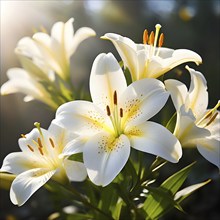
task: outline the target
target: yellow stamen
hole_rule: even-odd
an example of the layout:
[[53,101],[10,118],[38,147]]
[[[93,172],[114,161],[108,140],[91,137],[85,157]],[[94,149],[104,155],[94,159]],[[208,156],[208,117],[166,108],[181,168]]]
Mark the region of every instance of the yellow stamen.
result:
[[27,146],[30,150],[30,151],[34,152],[33,146],[32,148],[30,145],[27,145]]
[[43,148],[43,146],[40,138],[37,139],[39,147],[42,148]]
[[23,134],[21,134],[22,139],[23,138],[25,138],[27,137]]
[[109,106],[108,105],[106,106],[107,114],[109,117],[111,114]]
[[123,110],[124,109],[120,108],[120,116],[122,119],[123,115]]
[[150,36],[148,42],[149,45],[153,45],[154,43],[154,37],[155,39],[154,34],[154,33],[155,32],[151,31]]
[[41,155],[43,156],[44,154],[42,148],[39,147],[38,149]]
[[164,35],[165,34],[161,33],[159,39],[158,47],[162,47],[164,40]]
[[143,33],[143,44],[147,44],[148,38],[148,32],[146,28]]
[[55,148],[55,145],[52,139],[53,138],[49,138],[50,143],[53,148]]
[[113,100],[115,105],[117,105],[117,93],[118,92],[114,91]]
[[210,120],[205,126],[206,128],[208,126],[214,121],[218,114],[218,112],[216,112],[212,118]]

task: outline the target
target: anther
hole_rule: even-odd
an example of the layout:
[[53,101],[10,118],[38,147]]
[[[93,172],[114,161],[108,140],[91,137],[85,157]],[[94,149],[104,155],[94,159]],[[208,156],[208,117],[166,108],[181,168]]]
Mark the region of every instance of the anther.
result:
[[150,36],[148,42],[149,45],[153,45],[154,43],[154,33],[155,32],[151,31]]
[[43,148],[43,146],[40,138],[37,139],[39,147],[42,148]]
[[124,109],[120,108],[120,116],[122,119],[123,115],[123,110]]
[[44,154],[42,148],[39,147],[38,149],[41,155],[43,156]]
[[213,113],[213,111],[211,109],[207,114],[206,116],[205,114],[204,120],[210,117]]
[[117,105],[117,93],[118,92],[114,91],[113,100],[114,100],[114,104]]
[[27,146],[30,150],[30,151],[34,152],[33,146],[32,148],[30,145],[27,145]]
[[108,105],[106,106],[107,114],[109,117],[111,114],[109,106]]
[[164,35],[165,34],[161,33],[159,39],[158,47],[162,47],[164,40]]
[[25,138],[27,137],[23,134],[21,134],[22,139],[23,138]]
[[53,148],[55,148],[55,145],[52,139],[53,138],[49,138],[50,143]]
[[143,33],[143,44],[147,44],[148,38],[148,32],[146,28]]
[[209,126],[215,119],[217,117],[218,113],[217,111],[206,125],[205,127]]

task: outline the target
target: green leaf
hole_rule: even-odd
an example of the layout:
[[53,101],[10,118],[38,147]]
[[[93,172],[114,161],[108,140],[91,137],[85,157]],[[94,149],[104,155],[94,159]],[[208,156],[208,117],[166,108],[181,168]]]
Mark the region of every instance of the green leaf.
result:
[[112,211],[112,216],[115,220],[119,220],[120,218],[121,210],[124,203],[122,199],[119,199],[117,203]]
[[67,220],[82,220],[95,219],[90,215],[86,214],[74,213],[76,214],[71,214],[66,217]]
[[83,157],[82,153],[76,153],[78,154],[74,154],[68,157],[68,160],[78,161],[79,162],[83,162]]
[[143,208],[146,212],[148,217],[145,219],[154,219],[159,217],[163,214],[168,210],[171,210],[169,209],[174,207],[178,208],[180,210],[182,209],[179,204],[175,201],[168,191],[162,188],[158,187],[159,188],[148,188],[150,192],[144,204]]
[[180,210],[182,211],[182,209],[180,205],[174,200],[174,196],[175,194],[182,185],[191,170],[194,163],[193,163],[188,166],[182,169],[176,173],[171,176],[162,183],[160,187],[156,188],[148,188],[150,192],[149,195],[145,201],[144,204],[143,208],[146,212],[148,216],[147,220],[148,219],[153,219],[157,218],[161,216],[166,212],[175,207]]
[[185,180],[190,172],[192,168],[195,163],[195,162],[182,169],[176,173],[171,176],[161,184],[161,187],[170,191],[171,194],[174,195],[182,185]]
[[209,183],[211,181],[210,179],[204,182],[192,185],[185,188],[179,191],[175,194],[174,200],[178,202],[178,203],[182,201],[190,195],[195,191]]

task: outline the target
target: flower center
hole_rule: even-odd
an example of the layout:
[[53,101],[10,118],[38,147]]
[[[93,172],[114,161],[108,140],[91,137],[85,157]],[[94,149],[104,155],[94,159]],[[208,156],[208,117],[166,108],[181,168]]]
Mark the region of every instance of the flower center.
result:
[[204,128],[208,126],[213,123],[218,115],[217,109],[220,107],[220,101],[218,101],[218,102],[214,108],[209,110],[196,124],[200,127],[203,127]]
[[123,109],[118,107],[117,97],[117,93],[118,92],[114,91],[113,98],[113,102],[114,104],[113,109],[110,109],[109,105],[106,106],[107,115],[110,117],[112,124],[113,125],[116,136],[117,137],[119,137],[123,132],[122,125],[121,127],[122,123],[121,120],[123,116]]
[[[162,32],[159,37],[159,32],[162,25],[158,24],[154,27],[156,28],[155,33],[152,30],[151,32],[149,36],[148,37],[148,33],[147,29],[144,30],[143,35],[143,44],[148,45],[148,46],[146,49],[148,53],[147,54],[147,59],[146,59],[144,68],[143,73],[142,73],[140,78],[146,78],[147,76],[147,74],[150,61],[151,63],[152,57],[159,56],[160,48],[162,47],[164,40],[164,35]],[[159,41],[158,39],[159,38]]]
[[[162,33],[160,34],[160,38],[159,35],[159,33],[161,26],[162,25],[158,24],[154,27],[156,28],[155,33],[152,30],[149,37],[147,29],[144,30],[143,35],[143,44],[148,44],[150,47],[149,52],[148,59],[150,59],[154,56],[158,56],[159,55],[159,51],[163,44],[164,40],[164,34]],[[158,45],[158,49],[156,52],[156,48]],[[158,40],[158,36],[159,38],[159,42]]]
[[[40,134],[40,138],[39,136],[36,140],[32,140],[33,144],[27,144],[27,146],[31,153],[33,153],[44,163],[42,164],[46,164],[52,167],[58,167],[59,165],[58,151],[57,147],[59,147],[55,145],[54,140],[50,137],[46,140],[43,134],[39,123],[35,123],[35,125],[38,130]],[[26,136],[22,134],[21,136],[22,138],[26,138]],[[47,145],[49,146],[46,146]]]

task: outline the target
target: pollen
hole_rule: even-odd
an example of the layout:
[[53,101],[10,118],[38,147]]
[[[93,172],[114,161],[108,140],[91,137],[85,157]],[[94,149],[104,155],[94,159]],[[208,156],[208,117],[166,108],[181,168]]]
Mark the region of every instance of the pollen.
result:
[[155,39],[154,33],[155,32],[151,31],[150,36],[148,42],[149,45],[153,45],[154,43],[154,37]]
[[43,148],[43,146],[40,138],[37,139],[38,145],[40,148]]
[[30,149],[30,151],[34,152],[34,148],[29,145],[26,146]]
[[49,138],[50,143],[53,148],[55,148],[55,145],[53,140],[51,139],[53,138]]
[[110,108],[107,104],[106,108],[108,117],[109,116],[111,115]]
[[159,39],[158,47],[162,47],[164,40],[164,35],[165,34],[161,33]]
[[113,100],[115,105],[117,105],[117,93],[118,92],[114,91]]
[[41,155],[43,156],[44,155],[43,150],[43,149],[39,147],[38,149]]
[[21,134],[22,139],[23,138],[25,138],[27,137],[23,134]]
[[212,117],[208,123],[207,123],[205,127],[209,126],[216,118],[218,114],[218,112],[216,112]]
[[147,44],[148,38],[148,32],[146,28],[143,33],[143,44]]

